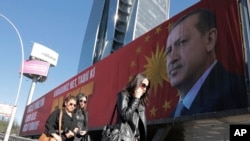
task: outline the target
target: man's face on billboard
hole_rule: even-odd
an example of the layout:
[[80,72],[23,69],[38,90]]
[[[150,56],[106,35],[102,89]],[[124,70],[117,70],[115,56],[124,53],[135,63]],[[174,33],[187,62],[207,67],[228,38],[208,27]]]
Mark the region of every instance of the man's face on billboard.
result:
[[176,88],[185,93],[189,90],[202,74],[206,69],[209,65],[209,58],[207,50],[207,41],[206,34],[202,36],[195,26],[198,22],[198,14],[193,14],[188,17],[183,21],[176,26],[172,30],[169,34],[167,41],[166,49],[167,55],[167,73],[170,80],[171,85]]

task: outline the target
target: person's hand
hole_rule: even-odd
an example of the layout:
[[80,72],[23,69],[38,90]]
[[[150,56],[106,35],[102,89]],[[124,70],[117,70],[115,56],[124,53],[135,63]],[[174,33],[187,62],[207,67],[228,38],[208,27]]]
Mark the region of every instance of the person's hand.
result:
[[58,134],[52,134],[52,135],[56,141],[62,141],[61,135],[60,137]]
[[88,132],[83,130],[79,132],[81,136],[82,135],[83,136],[84,135]]
[[73,134],[75,133],[70,130],[64,135],[68,138],[74,137],[75,134]]
[[139,98],[143,95],[144,91],[141,87],[138,87],[135,91],[134,96],[137,98]]

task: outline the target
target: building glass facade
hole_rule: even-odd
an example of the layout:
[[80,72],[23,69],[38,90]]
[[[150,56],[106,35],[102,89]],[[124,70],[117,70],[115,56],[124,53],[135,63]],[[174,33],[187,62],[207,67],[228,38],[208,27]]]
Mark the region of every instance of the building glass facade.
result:
[[83,42],[79,61],[78,72],[80,72],[109,55],[117,50],[150,30],[163,22],[169,18],[169,12],[170,0],[105,0],[101,1],[97,0],[93,0],[92,10],[91,11]]

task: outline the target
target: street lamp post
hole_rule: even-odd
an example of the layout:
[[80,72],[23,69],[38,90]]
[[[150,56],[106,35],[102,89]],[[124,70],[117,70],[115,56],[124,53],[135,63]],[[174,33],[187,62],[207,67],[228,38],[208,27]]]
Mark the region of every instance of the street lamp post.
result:
[[11,129],[13,125],[14,120],[17,108],[17,102],[19,97],[22,81],[23,76],[24,58],[24,52],[22,39],[19,32],[15,26],[9,19],[4,16],[5,15],[0,14],[0,16],[4,18],[15,30],[18,36],[21,46],[21,50],[22,56],[21,62],[22,66],[21,64],[20,79],[18,89],[15,102],[14,105],[14,106],[11,116],[6,132],[4,139],[4,141],[8,141],[11,130]]

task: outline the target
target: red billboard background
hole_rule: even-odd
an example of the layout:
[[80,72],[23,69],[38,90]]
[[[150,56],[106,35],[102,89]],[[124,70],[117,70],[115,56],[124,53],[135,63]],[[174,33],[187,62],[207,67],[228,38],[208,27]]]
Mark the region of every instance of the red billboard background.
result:
[[147,106],[147,119],[149,122],[156,121],[167,118],[174,109],[178,101],[178,91],[170,86],[166,73],[166,61],[165,46],[169,28],[179,17],[196,8],[205,7],[210,9],[216,14],[218,26],[218,36],[217,59],[222,62],[224,67],[229,70],[241,74],[245,74],[244,59],[241,30],[239,24],[239,20],[237,0],[203,0],[156,27],[111,55],[73,77],[35,101],[26,107],[20,131],[21,136],[37,135],[43,133],[46,119],[55,107],[61,107],[63,99],[69,94],[76,95],[80,92],[82,92],[89,95],[88,110],[89,114],[89,129],[100,129],[108,122],[111,117],[116,100],[116,95],[119,90],[123,88],[135,73],[143,72],[149,76],[152,86],[152,91],[149,98],[149,102]]

